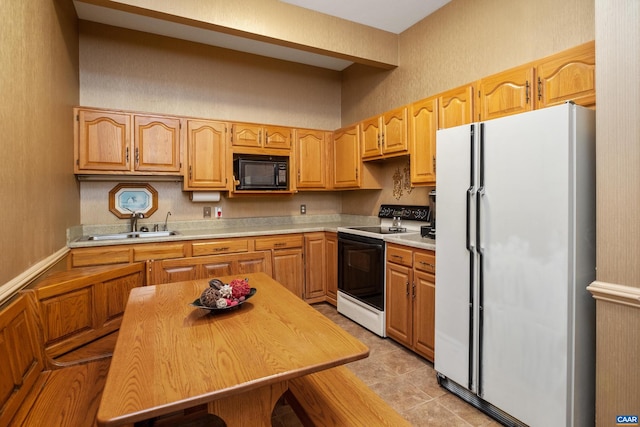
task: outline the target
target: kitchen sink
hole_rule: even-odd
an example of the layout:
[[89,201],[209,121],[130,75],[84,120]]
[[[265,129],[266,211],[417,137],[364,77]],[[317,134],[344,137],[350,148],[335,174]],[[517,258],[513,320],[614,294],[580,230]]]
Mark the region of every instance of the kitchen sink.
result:
[[149,238],[166,237],[175,235],[180,234],[176,231],[139,231],[137,232],[131,232],[108,234],[103,234],[89,235],[85,240],[119,240],[135,238]]

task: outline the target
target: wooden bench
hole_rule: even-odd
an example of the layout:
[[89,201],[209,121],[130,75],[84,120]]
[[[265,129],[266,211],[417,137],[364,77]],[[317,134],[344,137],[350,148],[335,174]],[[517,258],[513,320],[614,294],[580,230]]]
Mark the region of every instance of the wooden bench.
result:
[[297,416],[305,426],[331,427],[366,426],[387,426],[394,427],[412,425],[401,416],[345,366],[340,366],[331,369],[290,380],[289,387],[286,397]]
[[69,364],[55,362],[45,355],[42,325],[39,313],[36,292],[28,291],[19,294],[6,306],[0,310],[0,426],[45,426],[93,427],[111,358],[105,357],[80,361]]

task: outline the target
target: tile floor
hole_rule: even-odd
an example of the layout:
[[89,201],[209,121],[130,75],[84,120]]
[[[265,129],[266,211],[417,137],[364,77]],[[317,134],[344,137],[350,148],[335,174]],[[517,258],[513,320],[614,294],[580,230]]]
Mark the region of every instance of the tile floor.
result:
[[[436,381],[433,364],[401,346],[389,338],[383,339],[338,313],[332,305],[322,303],[314,305],[315,308],[364,343],[370,347],[370,357],[348,364],[349,368],[372,389],[415,426],[445,427],[492,426],[500,426],[500,424],[439,386]],[[296,427],[301,425],[290,409],[284,404],[274,410],[273,425],[280,427]]]

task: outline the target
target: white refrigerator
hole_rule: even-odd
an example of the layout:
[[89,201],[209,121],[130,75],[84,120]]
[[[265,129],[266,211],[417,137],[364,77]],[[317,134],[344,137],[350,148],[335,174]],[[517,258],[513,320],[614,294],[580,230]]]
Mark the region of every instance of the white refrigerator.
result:
[[595,303],[586,288],[595,278],[595,112],[567,102],[562,105],[474,124],[437,131],[437,202],[435,350],[435,368],[441,385],[507,425],[582,427],[594,424],[595,386]]

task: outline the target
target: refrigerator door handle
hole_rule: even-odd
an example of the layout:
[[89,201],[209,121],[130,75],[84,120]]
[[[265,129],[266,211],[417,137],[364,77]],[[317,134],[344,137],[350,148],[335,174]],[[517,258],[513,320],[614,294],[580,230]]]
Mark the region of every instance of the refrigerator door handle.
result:
[[484,317],[483,312],[484,282],[484,264],[483,260],[484,254],[484,247],[482,241],[482,200],[485,195],[484,164],[484,137],[485,123],[480,123],[479,148],[479,186],[477,194],[476,215],[476,242],[478,255],[477,259],[478,265],[478,285],[477,289],[478,295],[478,325],[477,370],[477,395],[483,397],[483,325]]

